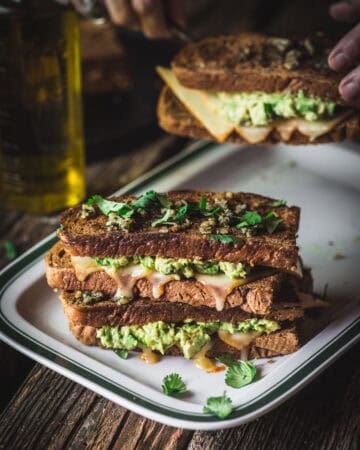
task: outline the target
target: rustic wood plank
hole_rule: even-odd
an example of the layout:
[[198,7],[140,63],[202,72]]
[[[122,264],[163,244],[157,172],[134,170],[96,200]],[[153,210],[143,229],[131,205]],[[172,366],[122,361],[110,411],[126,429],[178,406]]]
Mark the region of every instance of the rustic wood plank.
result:
[[117,438],[113,443],[115,449],[139,449],[156,450],[160,449],[169,450],[185,449],[192,436],[193,432],[188,430],[178,429],[159,424],[159,423],[146,419],[133,413],[130,413],[122,429],[118,434]]
[[325,450],[331,449],[346,450],[359,448],[360,438],[360,386],[358,381],[360,376],[359,358],[360,352],[360,344],[357,344],[351,351],[346,354],[317,379],[293,398],[275,410],[253,422],[233,429],[214,432],[196,432],[189,446],[191,450],[209,449],[214,450],[252,449],[261,450],[286,450],[290,449]]
[[37,364],[29,375],[24,384],[0,418],[0,449],[63,449],[98,449],[117,448],[136,449],[140,448],[153,449],[165,448],[171,450],[183,448],[191,438],[192,432],[159,425],[153,421],[145,419],[103,398],[75,383]]

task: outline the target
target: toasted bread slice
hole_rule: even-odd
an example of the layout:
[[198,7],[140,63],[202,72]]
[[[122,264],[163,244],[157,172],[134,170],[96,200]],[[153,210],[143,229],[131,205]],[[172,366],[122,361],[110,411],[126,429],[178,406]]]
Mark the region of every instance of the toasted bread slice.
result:
[[[300,339],[296,327],[292,326],[279,331],[257,337],[254,342],[250,344],[248,351],[248,357],[249,359],[270,357],[289,354],[297,350],[300,346]],[[96,345],[101,347],[100,341],[96,336],[96,328],[91,326],[86,326],[70,321],[69,327],[75,338],[85,345]],[[212,340],[213,345],[205,355],[209,357],[217,357],[227,353],[232,354],[236,359],[241,359],[243,355],[241,351],[225,343],[217,337],[213,337]],[[181,353],[178,347],[172,346],[166,353],[166,355],[181,356]]]
[[[298,280],[287,274],[275,271],[264,277],[235,288],[226,298],[223,308],[231,308],[237,306],[249,313],[266,314],[270,312],[274,303],[296,303],[298,299],[294,283],[297,282],[299,289],[305,292],[309,291],[309,276],[311,286],[311,275],[306,271],[304,278]],[[69,256],[60,241],[52,247],[46,256],[46,275],[49,286],[53,288],[68,291],[92,291],[101,292],[112,297],[116,294],[118,285],[115,278],[108,274],[99,267],[99,271],[90,273],[83,282],[77,278]],[[211,290],[195,279],[177,281],[173,280],[165,283],[163,295],[156,300],[162,301],[186,303],[195,307],[199,306],[216,307],[216,300]],[[143,278],[137,281],[134,290],[134,298],[149,298],[155,300],[153,296],[153,288],[151,279]]]
[[[159,211],[154,212],[150,211],[144,218],[140,217],[135,223],[132,232],[110,231],[106,228],[107,217],[97,208],[94,216],[87,218],[81,218],[81,206],[67,210],[63,214],[61,220],[62,228],[58,231],[58,235],[66,248],[72,255],[105,257],[128,256],[159,256],[164,257],[198,259],[234,262],[246,262],[253,266],[263,265],[281,269],[290,272],[297,272],[298,250],[296,243],[296,235],[298,228],[300,211],[298,207],[291,207],[283,206],[276,208],[276,214],[283,220],[279,227],[271,234],[264,232],[248,237],[234,226],[229,227],[228,234],[236,238],[237,242],[225,243],[213,238],[214,235],[200,234],[200,226],[204,219],[200,217],[191,217],[191,227],[184,230],[164,232],[161,227],[152,227],[150,223],[159,218]],[[179,191],[167,193],[166,198],[174,202],[185,200],[189,203],[198,204],[203,195],[209,202],[226,200],[230,208],[234,209],[238,205],[247,205],[247,209],[251,211],[257,210],[262,216],[275,209],[271,206],[274,199],[254,194],[244,193],[235,193],[230,196],[226,193],[219,193],[195,191]],[[133,201],[135,197],[123,196],[112,199],[121,202]]]
[[301,90],[307,95],[338,103],[343,103],[338,91],[338,85],[344,74],[334,72],[327,66],[327,55],[335,43],[325,37],[315,36],[300,40],[269,37],[265,35],[256,33],[243,33],[235,36],[224,36],[209,38],[183,48],[175,57],[172,62],[172,69],[181,84],[190,88],[213,91],[242,92],[252,92],[256,91],[269,93],[285,91],[294,92]]
[[[230,322],[246,320],[254,317],[254,314],[248,313],[239,307],[228,308],[222,311],[218,311],[214,308],[203,306],[194,307],[186,303],[157,301],[148,299],[144,299],[134,300],[126,304],[121,305],[116,303],[110,298],[106,298],[102,301],[89,305],[84,305],[78,297],[76,292],[67,291],[63,291],[60,296],[60,300],[62,301],[65,314],[71,322],[98,327],[107,325],[111,326],[142,325],[151,322],[161,321],[168,322],[182,322],[189,319],[199,322],[221,321]],[[260,317],[279,321],[293,321],[298,319],[304,317],[304,311],[299,304],[289,302],[274,305],[270,313]]]
[[[216,139],[193,114],[191,114],[188,110],[172,92],[169,87],[165,86],[162,90],[159,98],[158,107],[158,117],[160,126],[166,131],[173,134],[199,139],[216,140]],[[303,134],[297,129],[293,129],[288,138],[284,140],[277,128],[273,126],[268,134],[257,143],[263,144],[273,144],[281,142],[292,145],[318,144],[332,142],[340,142],[346,140],[352,140],[360,138],[360,115],[356,112],[354,112],[335,125],[331,130],[315,138],[311,138]],[[247,143],[247,140],[236,132],[233,132],[225,138],[225,142],[242,143]]]

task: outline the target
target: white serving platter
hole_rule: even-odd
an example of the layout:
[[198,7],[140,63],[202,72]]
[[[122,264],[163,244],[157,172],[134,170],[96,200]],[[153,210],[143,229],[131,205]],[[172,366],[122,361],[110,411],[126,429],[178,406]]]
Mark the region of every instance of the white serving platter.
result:
[[[240,389],[234,389],[225,385],[223,372],[208,374],[195,367],[191,362],[178,357],[164,357],[159,364],[146,365],[135,356],[123,361],[112,352],[82,345],[70,334],[60,303],[45,281],[43,256],[56,240],[54,233],[24,254],[0,273],[0,338],[10,345],[41,363],[113,401],[139,414],[168,425],[191,429],[212,430],[236,426],[259,417],[281,403],[303,387],[359,339],[360,330],[360,146],[356,144],[326,145],[302,147],[272,146],[274,147],[222,145],[199,142],[186,149],[177,156],[118,192],[139,194],[151,189],[159,191],[194,188],[216,191],[248,191],[288,200],[288,204],[298,204],[302,209],[299,241],[304,262],[313,268],[316,290],[321,292],[328,283],[327,297],[332,303],[331,322],[325,329],[294,354],[276,358],[271,365],[266,359],[257,361],[259,375],[254,383]],[[225,389],[233,401],[234,411],[228,419],[222,421],[201,411],[208,397],[221,395]],[[163,395],[161,388],[163,376],[177,371],[186,382],[189,392],[184,398],[178,399]]]

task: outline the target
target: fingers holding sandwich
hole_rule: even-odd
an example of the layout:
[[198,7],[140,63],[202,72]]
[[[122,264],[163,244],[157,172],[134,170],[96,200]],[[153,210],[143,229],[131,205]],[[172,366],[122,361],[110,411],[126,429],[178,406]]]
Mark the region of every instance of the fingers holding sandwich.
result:
[[[328,59],[328,63],[331,68],[336,71],[345,71],[354,68],[360,61],[360,22],[348,33],[340,40],[331,52]],[[356,107],[360,107],[360,65],[343,78],[339,86],[339,91],[344,100]],[[360,16],[360,0],[357,4],[359,11],[359,18]]]
[[115,24],[135,30],[141,30],[146,37],[154,39],[161,38],[170,38],[170,33],[168,23],[168,18],[179,24],[184,25],[185,13],[184,2],[181,0],[169,0],[165,2],[164,0],[105,0],[105,4],[111,19]]

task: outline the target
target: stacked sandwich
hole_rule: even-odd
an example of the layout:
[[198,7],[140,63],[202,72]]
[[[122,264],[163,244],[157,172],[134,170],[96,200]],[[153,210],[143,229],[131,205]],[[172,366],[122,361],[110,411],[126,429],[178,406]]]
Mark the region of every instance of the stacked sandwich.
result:
[[210,371],[217,370],[210,358],[228,353],[243,359],[289,354],[298,349],[300,344],[298,324],[304,320],[304,308],[316,305],[309,294],[311,287],[311,278],[308,272],[302,270],[296,241],[299,219],[299,208],[286,206],[284,201],[247,193],[221,193],[190,191],[172,192],[165,195],[150,191],[138,198],[127,196],[106,199],[95,195],[85,204],[68,210],[63,214],[58,234],[60,241],[49,252],[46,258],[47,281],[52,288],[63,290],[60,297],[72,334],[83,343],[113,349],[142,351],[142,359],[151,362],[157,361],[160,355],[181,355]]
[[359,113],[345,105],[338,92],[338,85],[343,75],[330,70],[327,64],[327,57],[334,43],[320,34],[300,40],[265,36],[261,34],[247,33],[239,35],[210,38],[182,49],[172,62],[171,69],[158,68],[158,72],[165,82],[158,104],[159,124],[168,132],[191,137],[233,142],[266,143],[285,142],[291,144],[301,144],[329,142],[360,138],[360,124]]

